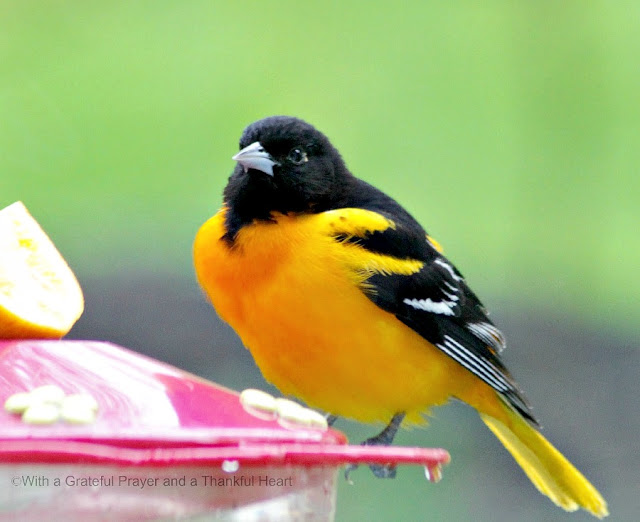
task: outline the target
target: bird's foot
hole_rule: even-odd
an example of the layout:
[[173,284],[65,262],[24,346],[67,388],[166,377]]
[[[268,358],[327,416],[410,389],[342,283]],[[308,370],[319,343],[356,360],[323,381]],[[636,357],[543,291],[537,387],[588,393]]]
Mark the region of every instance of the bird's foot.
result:
[[[404,413],[399,413],[394,415],[389,424],[381,433],[362,442],[361,445],[366,446],[386,446],[391,444],[405,415]],[[376,478],[395,478],[397,470],[397,466],[392,464],[370,464],[369,467]],[[345,467],[345,480],[351,484],[350,473],[359,467],[355,464],[350,464]]]
[[326,413],[325,418],[327,422],[327,425],[331,427],[334,424],[338,418],[338,416],[331,414],[327,414]]

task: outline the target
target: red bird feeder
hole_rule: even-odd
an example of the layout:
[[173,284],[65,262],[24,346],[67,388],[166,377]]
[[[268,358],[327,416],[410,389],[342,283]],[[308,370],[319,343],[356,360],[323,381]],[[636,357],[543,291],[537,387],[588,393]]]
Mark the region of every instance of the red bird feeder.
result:
[[238,394],[178,369],[108,343],[85,341],[0,341],[0,397],[5,405],[0,422],[0,519],[23,520],[127,520],[174,519],[215,516],[230,520],[334,519],[338,467],[346,463],[419,464],[434,472],[450,460],[447,452],[440,449],[350,446],[340,431],[285,421],[275,412],[253,410],[240,402]]

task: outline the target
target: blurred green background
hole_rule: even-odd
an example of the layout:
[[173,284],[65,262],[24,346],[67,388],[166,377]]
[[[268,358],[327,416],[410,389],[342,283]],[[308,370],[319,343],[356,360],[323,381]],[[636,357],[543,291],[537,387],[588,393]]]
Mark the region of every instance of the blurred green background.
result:
[[[190,244],[199,225],[217,209],[242,129],[253,120],[272,114],[294,114],[311,122],[331,138],[355,174],[379,186],[402,202],[435,236],[487,304],[511,341],[505,358],[529,396],[549,438],[577,464],[610,501],[612,520],[635,520],[640,506],[639,414],[640,224],[640,4],[633,2],[410,2],[404,3],[336,2],[76,1],[5,1],[0,4],[0,208],[21,199],[45,228],[78,275],[87,297],[86,312],[71,336],[113,340],[233,387],[266,386],[232,332],[215,318],[194,282]],[[454,456],[441,484],[427,484],[420,469],[402,468],[396,481],[375,481],[364,469],[354,474],[355,486],[340,482],[337,520],[589,520],[585,514],[565,515],[538,494],[474,414],[458,404],[437,411],[429,429],[402,433],[399,444],[445,446]],[[355,441],[375,433],[378,427],[337,424]]]

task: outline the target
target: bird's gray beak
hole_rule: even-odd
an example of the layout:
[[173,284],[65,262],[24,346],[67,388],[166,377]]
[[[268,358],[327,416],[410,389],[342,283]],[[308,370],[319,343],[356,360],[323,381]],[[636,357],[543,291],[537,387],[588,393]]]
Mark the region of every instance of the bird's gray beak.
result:
[[273,169],[273,165],[279,165],[259,142],[254,142],[241,150],[231,158],[243,166],[245,173],[250,169],[259,170],[271,176],[274,176]]

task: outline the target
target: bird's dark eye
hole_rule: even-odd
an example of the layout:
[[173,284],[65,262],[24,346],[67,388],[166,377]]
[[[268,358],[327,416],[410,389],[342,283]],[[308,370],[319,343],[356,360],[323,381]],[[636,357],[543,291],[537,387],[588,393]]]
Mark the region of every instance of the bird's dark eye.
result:
[[306,152],[300,148],[296,147],[291,150],[288,154],[287,159],[291,162],[297,165],[300,165],[308,160]]

